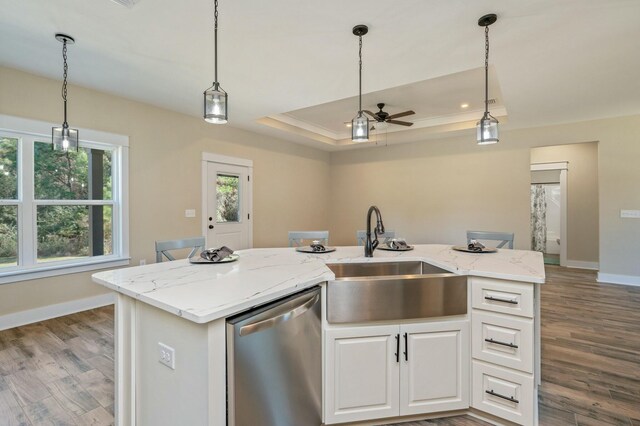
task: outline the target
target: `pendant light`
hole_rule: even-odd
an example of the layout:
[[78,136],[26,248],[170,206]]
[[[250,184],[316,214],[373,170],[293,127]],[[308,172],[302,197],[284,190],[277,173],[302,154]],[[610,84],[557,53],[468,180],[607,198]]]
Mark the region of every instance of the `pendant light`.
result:
[[67,44],[72,44],[76,41],[71,37],[64,34],[57,33],[54,38],[63,43],[62,55],[63,57],[63,77],[62,96],[64,107],[64,119],[62,127],[52,127],[52,144],[53,150],[67,151],[74,148],[77,151],[79,147],[78,138],[79,137],[77,129],[70,129],[67,120],[67,76],[68,72],[67,55]]
[[218,78],[217,38],[218,26],[218,0],[214,0],[214,80],[213,85],[204,92],[204,118],[206,122],[217,124],[225,124],[228,120],[228,94],[221,87]]
[[352,141],[357,142],[367,142],[369,139],[369,119],[363,114],[362,105],[362,37],[368,33],[368,27],[365,25],[358,25],[353,28],[353,34],[359,37],[359,108],[357,116],[352,121]]
[[488,69],[489,47],[489,26],[496,22],[497,18],[497,14],[488,14],[481,17],[478,21],[479,26],[485,27],[485,109],[484,114],[480,121],[476,124],[477,130],[477,144],[480,145],[494,144],[499,141],[498,132],[498,120],[489,113],[488,107],[489,103],[488,90]]

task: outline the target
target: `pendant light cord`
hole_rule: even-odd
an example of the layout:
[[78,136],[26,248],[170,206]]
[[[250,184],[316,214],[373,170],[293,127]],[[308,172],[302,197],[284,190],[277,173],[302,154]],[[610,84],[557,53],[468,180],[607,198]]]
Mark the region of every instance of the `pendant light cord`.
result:
[[215,89],[217,89],[218,83],[217,50],[217,44],[218,20],[218,0],[214,0],[214,76],[215,80],[214,83]]
[[67,120],[67,78],[68,74],[67,53],[67,42],[66,38],[63,42],[63,51],[62,49],[63,57],[63,77],[62,96],[64,103],[64,120],[63,127],[68,127]]
[[362,98],[361,100],[362,94],[362,36],[359,36],[359,113],[361,116],[362,112]]
[[488,71],[489,48],[489,26],[485,26],[485,115],[489,114],[488,113]]

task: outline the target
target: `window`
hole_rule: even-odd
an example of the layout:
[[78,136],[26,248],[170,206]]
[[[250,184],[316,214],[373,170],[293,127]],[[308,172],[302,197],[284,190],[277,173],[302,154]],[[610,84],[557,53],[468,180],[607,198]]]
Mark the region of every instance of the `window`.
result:
[[217,201],[216,218],[217,223],[235,222],[239,222],[239,209],[240,205],[239,194],[239,176],[236,176],[224,174],[217,174],[216,189],[216,197]]
[[127,264],[128,251],[126,191],[127,137],[86,130],[80,132],[80,150],[67,152],[53,151],[49,134],[51,125],[0,115],[0,283]]

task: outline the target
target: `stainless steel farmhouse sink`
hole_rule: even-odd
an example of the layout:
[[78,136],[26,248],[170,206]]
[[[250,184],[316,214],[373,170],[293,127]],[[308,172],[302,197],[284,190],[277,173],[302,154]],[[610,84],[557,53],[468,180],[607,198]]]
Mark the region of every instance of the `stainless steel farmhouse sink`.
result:
[[351,323],[425,318],[467,314],[467,277],[454,274],[424,262],[411,261],[407,262],[383,262],[326,264],[334,272],[336,279],[327,283],[327,319],[329,323]]

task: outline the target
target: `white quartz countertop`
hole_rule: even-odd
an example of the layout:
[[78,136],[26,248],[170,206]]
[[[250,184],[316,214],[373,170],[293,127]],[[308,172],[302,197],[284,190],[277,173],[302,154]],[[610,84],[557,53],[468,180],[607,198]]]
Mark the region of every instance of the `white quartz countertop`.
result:
[[336,252],[317,254],[298,253],[292,248],[249,249],[236,252],[240,257],[238,261],[224,264],[191,264],[186,260],[180,260],[100,272],[92,275],[94,282],[151,305],[198,323],[205,323],[229,316],[335,278],[333,272],[324,265],[328,263],[380,262],[394,259],[423,261],[457,274],[544,284],[545,274],[542,253],[518,250],[500,250],[496,253],[467,253],[455,251],[448,245],[431,245],[416,245],[413,251],[399,252],[376,250],[373,258],[364,258],[364,247],[337,247]]

